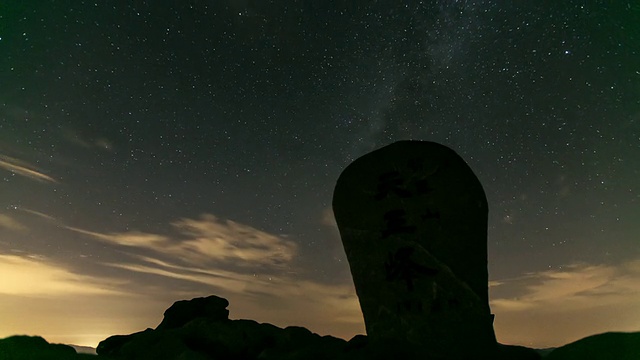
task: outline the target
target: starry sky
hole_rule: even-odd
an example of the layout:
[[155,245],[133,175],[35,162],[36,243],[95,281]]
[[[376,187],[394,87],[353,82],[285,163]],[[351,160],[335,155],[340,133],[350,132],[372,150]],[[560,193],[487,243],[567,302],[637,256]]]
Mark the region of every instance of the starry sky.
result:
[[408,1],[198,0],[154,2],[33,0],[0,5],[0,301],[0,337],[16,334],[38,334],[51,341],[93,346],[106,337],[155,327],[173,301],[214,294],[230,299],[230,318],[248,318],[281,326],[294,325],[348,339],[365,328],[331,207],[332,190],[341,171],[358,156],[400,139],[430,140],[450,146],[467,161],[484,186],[489,205],[488,239],[490,301],[499,342],[537,347],[558,346],[601,331],[640,331],[640,65],[640,7],[634,1]]

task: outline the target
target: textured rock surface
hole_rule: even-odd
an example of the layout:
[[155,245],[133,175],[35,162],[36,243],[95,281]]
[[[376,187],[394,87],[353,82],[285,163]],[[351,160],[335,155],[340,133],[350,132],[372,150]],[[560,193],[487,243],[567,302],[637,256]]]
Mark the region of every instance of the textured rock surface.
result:
[[475,354],[495,351],[496,344],[488,300],[487,246],[487,202],[482,186],[468,165],[451,149],[433,142],[401,141],[374,151],[356,160],[346,168],[338,179],[333,198],[333,208],[363,313],[368,336],[374,340],[389,338],[400,338],[427,349],[431,356],[455,358],[467,356],[467,352]]

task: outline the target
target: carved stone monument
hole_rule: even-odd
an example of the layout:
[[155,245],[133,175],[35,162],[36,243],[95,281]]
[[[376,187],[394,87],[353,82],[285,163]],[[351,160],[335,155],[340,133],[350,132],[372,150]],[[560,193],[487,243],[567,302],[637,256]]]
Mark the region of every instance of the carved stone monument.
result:
[[338,179],[333,198],[333,208],[363,314],[367,333],[371,340],[401,339],[423,350],[434,358],[463,359],[467,356],[492,353],[496,345],[488,299],[487,246],[487,201],[481,184],[464,160],[452,150],[438,143],[417,141],[400,141],[374,151],[357,159],[345,169]]

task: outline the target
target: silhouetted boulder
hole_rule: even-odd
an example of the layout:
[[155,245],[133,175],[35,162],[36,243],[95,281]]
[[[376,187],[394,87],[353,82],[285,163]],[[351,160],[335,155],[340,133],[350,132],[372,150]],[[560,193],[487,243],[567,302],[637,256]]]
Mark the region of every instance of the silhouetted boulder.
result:
[[188,300],[177,301],[169,308],[164,313],[163,321],[158,325],[157,329],[162,330],[178,328],[197,318],[206,318],[215,321],[228,320],[229,311],[225,308],[230,304],[227,300],[217,296],[213,295],[207,297]]
[[41,337],[37,336],[30,336],[18,335],[0,339],[0,360],[70,360],[94,358],[92,355],[79,355],[71,346],[60,344],[51,344]]
[[554,360],[635,360],[640,359],[640,332],[629,333],[613,332],[609,332],[587,337],[553,350],[544,360]]
[[363,313],[368,337],[373,341],[401,339],[426,352],[431,357],[453,359],[492,354],[496,351],[496,343],[488,300],[487,245],[487,202],[482,186],[468,165],[452,150],[440,144],[418,141],[400,141],[374,151],[357,159],[345,169],[338,179],[333,198],[333,208]]
[[194,359],[255,360],[339,359],[347,343],[344,340],[329,336],[321,336],[301,327],[291,326],[283,329],[267,323],[258,323],[252,320],[228,320],[228,313],[221,312],[229,305],[226,299],[210,296],[211,297],[175,302],[165,313],[165,318],[157,328],[128,335],[115,335],[101,342],[97,348],[97,354],[114,359]]

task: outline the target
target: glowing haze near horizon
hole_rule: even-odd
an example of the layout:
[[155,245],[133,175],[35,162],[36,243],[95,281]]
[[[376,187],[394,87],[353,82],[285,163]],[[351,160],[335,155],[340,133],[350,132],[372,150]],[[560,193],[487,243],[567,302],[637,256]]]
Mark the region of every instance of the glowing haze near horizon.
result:
[[582,1],[501,3],[490,1],[349,2],[340,6],[331,1],[204,1],[146,2],[32,1],[0,6],[0,338],[14,334],[42,335],[50,341],[94,346],[109,335],[130,333],[158,325],[166,308],[177,300],[213,294],[230,299],[231,318],[248,318],[281,326],[303,325],[318,333],[348,338],[365,330],[348,266],[330,208],[333,187],[341,170],[357,157],[399,139],[433,140],[451,147],[468,162],[485,187],[490,207],[488,240],[491,305],[499,342],[537,347],[557,346],[600,331],[640,331],[640,53],[640,8],[631,1],[602,2],[591,6]]

